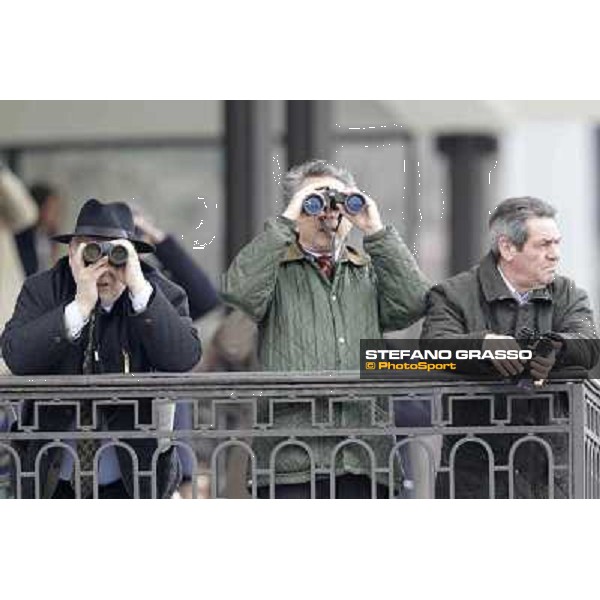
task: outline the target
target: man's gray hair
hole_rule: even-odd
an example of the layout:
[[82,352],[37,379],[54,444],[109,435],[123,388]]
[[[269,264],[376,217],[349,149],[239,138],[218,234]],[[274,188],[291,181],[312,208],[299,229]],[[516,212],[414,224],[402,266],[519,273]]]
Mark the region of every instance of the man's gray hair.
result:
[[339,180],[348,186],[354,187],[356,184],[353,176],[347,169],[331,164],[324,160],[314,159],[293,167],[285,174],[282,181],[283,193],[283,198],[285,203],[289,202],[296,192],[303,187],[307,178],[316,177],[332,177]]
[[528,237],[527,220],[531,218],[554,218],[557,210],[551,205],[543,200],[528,196],[507,199],[497,206],[489,220],[489,224],[491,239],[491,249],[495,256],[499,257],[499,237],[504,235],[521,251]]

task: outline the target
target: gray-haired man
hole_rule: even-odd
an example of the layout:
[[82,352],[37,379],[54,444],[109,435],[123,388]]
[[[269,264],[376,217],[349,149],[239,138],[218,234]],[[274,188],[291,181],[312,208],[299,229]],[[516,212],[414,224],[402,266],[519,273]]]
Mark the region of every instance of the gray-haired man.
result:
[[517,359],[496,360],[491,363],[497,372],[506,377],[520,375],[528,365],[531,377],[538,382],[546,379],[553,368],[576,366],[589,370],[596,364],[600,353],[592,312],[586,292],[576,286],[572,280],[557,274],[560,252],[561,236],[555,218],[556,210],[545,201],[530,197],[505,199],[494,211],[490,219],[491,250],[477,266],[433,287],[428,296],[427,314],[422,331],[422,338],[442,340],[460,340],[476,349],[520,349],[518,337],[546,335],[554,348],[544,356],[535,355],[528,364]]
[[[245,311],[259,326],[258,352],[261,368],[274,371],[308,371],[359,369],[360,339],[381,338],[382,331],[403,329],[422,316],[427,283],[408,249],[392,226],[383,226],[375,201],[359,191],[349,171],[317,159],[291,169],[284,177],[283,188],[287,208],[281,216],[268,221],[264,231],[241,250],[224,277],[223,300]],[[370,497],[370,470],[361,451],[355,445],[343,448],[337,455],[337,497]],[[310,492],[310,462],[306,450],[291,446],[277,464],[276,497],[306,497]],[[297,405],[290,404],[282,410],[280,427],[310,427],[311,422]],[[337,403],[334,416],[335,423],[370,425],[370,415],[356,414],[356,407],[342,407]],[[331,467],[331,456],[338,439],[317,439],[313,450],[317,466]],[[363,232],[364,253],[345,245],[345,239],[354,224]],[[274,443],[254,443],[260,467],[266,468]],[[329,479],[316,480],[317,498],[329,495]],[[259,482],[259,496],[268,495],[267,480]],[[387,489],[380,489],[377,496],[387,495]]]

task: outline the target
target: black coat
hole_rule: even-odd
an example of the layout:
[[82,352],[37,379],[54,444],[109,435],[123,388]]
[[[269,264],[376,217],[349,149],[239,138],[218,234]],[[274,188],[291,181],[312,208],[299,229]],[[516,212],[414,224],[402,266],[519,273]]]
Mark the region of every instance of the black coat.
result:
[[[201,359],[200,341],[188,315],[188,304],[185,292],[148,265],[142,264],[145,276],[154,289],[146,310],[138,314],[134,313],[127,290],[120,296],[108,314],[101,313],[97,319],[95,347],[98,353],[98,360],[94,362],[94,373],[122,373],[128,358],[130,372],[168,371],[181,372],[190,370]],[[50,269],[27,279],[19,296],[14,314],[6,326],[1,341],[4,360],[13,373],[19,375],[81,374],[89,326],[85,327],[78,339],[71,342],[67,336],[64,321],[64,308],[75,298],[76,286],[66,257]],[[180,467],[176,453],[171,450],[161,454],[158,463],[158,497],[169,497],[179,483]],[[40,409],[40,429],[59,431],[69,429],[75,415],[72,408],[57,409]],[[62,457],[60,448],[49,452],[49,461],[42,461],[41,479],[43,497],[51,496],[56,485]],[[126,408],[104,409],[103,418],[107,428],[123,431],[134,427],[132,411]],[[140,440],[130,443],[138,456],[140,470],[147,470],[157,441]],[[125,487],[131,492],[132,486],[131,460],[125,450],[117,449]],[[34,441],[26,444],[23,468],[32,471],[36,454],[43,442]],[[150,403],[140,402],[140,421],[145,422],[151,410]],[[27,405],[24,412],[24,425],[32,419],[32,405]],[[149,496],[148,482],[140,481],[140,496]],[[31,486],[24,486],[23,496],[33,495]]]

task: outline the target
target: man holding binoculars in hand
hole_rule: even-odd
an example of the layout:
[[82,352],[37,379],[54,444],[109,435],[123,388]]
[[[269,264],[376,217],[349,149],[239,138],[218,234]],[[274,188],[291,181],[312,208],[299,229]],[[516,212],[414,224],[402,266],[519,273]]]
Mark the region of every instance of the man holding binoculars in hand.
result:
[[[154,247],[135,236],[132,212],[124,202],[104,204],[93,199],[87,201],[80,211],[74,233],[54,237],[57,242],[69,243],[69,256],[59,260],[53,268],[27,279],[19,296],[12,319],[7,323],[1,342],[5,361],[13,373],[20,375],[121,373],[157,371],[188,371],[199,361],[201,355],[199,339],[188,315],[188,304],[185,292],[150,266],[140,261],[138,254],[152,252]],[[99,498],[131,498],[134,488],[132,458],[126,449],[112,445],[102,451],[97,477]],[[43,497],[73,498],[77,491],[73,455],[64,448],[54,447],[47,452],[48,460],[40,462],[40,493]],[[156,469],[158,497],[170,497],[178,485],[181,474],[177,453],[171,448],[159,454]],[[76,418],[73,407],[39,407],[39,429],[61,432],[73,428]],[[135,427],[131,406],[96,407],[99,425],[103,429],[129,431]],[[123,439],[135,453],[140,471],[149,471],[158,442],[148,439]],[[45,442],[41,440],[22,442],[22,470],[33,471],[37,454]],[[139,422],[150,422],[150,401],[139,403]],[[91,475],[85,475],[80,481],[82,497],[90,497]],[[30,425],[33,418],[33,406],[25,405],[20,425]],[[150,497],[150,482],[145,478],[139,482],[140,497]],[[33,496],[33,481],[28,479],[23,482],[23,497]],[[77,454],[82,461],[81,445],[78,439]],[[81,471],[90,472],[91,466],[84,467],[82,462]],[[82,421],[84,407],[86,400],[81,403]]]
[[87,322],[98,301],[104,308],[111,306],[127,288],[134,308],[146,305],[152,293],[152,287],[144,276],[138,255],[132,243],[127,239],[117,239],[113,241],[96,241],[89,237],[77,236],[69,242],[69,263],[77,288],[76,296],[72,303],[66,307],[66,319],[67,327],[76,322]]
[[[282,215],[268,221],[264,231],[239,252],[223,279],[223,300],[244,311],[259,325],[259,361],[265,371],[314,371],[359,369],[360,339],[382,338],[382,331],[404,329],[423,315],[428,283],[394,227],[383,225],[376,203],[358,190],[352,174],[346,170],[321,160],[314,160],[291,169],[283,178],[283,196],[288,205]],[[305,450],[291,444],[276,455],[275,496],[282,498],[310,497],[310,460]],[[370,468],[358,447],[346,446],[336,454],[336,497],[357,498],[371,496]],[[364,411],[355,404],[334,403],[333,419],[338,424],[367,425],[371,423],[370,410]],[[289,404],[277,409],[276,425],[286,427],[310,426],[311,422],[297,405]],[[339,439],[313,439],[316,465],[331,468],[331,455]],[[268,468],[270,453],[278,440],[257,439],[254,444],[259,468]],[[345,240],[354,224],[363,232],[364,253],[346,245]],[[329,477],[316,478],[316,497],[329,497]],[[269,496],[269,478],[258,479],[258,496]],[[378,448],[374,442],[378,463],[387,461],[389,448]],[[327,411],[326,400],[317,399],[317,410]],[[386,496],[388,491],[379,485],[378,497]]]

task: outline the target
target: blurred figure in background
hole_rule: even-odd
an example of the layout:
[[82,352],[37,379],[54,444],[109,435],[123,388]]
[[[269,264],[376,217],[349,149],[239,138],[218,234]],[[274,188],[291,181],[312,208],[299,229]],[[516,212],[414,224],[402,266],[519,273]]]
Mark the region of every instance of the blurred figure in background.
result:
[[27,276],[51,268],[60,256],[60,246],[50,238],[59,233],[62,223],[64,202],[61,196],[55,188],[48,183],[36,183],[30,187],[30,193],[38,207],[39,218],[35,225],[16,234],[15,239],[23,267]]
[[[0,162],[0,334],[13,311],[17,297],[23,282],[24,274],[14,241],[13,235],[33,225],[36,221],[38,214],[36,205],[23,184],[4,164]],[[0,448],[0,498],[6,498],[11,496],[9,480],[9,454]],[[4,409],[0,407],[0,431],[9,428],[9,419]],[[0,352],[0,375],[9,373]]]
[[190,316],[194,322],[219,305],[219,299],[216,290],[205,273],[189,254],[175,239],[172,235],[166,233],[154,224],[151,219],[138,208],[133,208],[135,226],[144,239],[153,245],[156,249],[155,254],[165,275],[179,285],[186,291],[189,303]]
[[[257,330],[255,323],[241,311],[233,310],[222,318],[210,343],[204,353],[201,361],[196,370],[200,372],[221,372],[254,371],[258,370],[258,362],[256,354]],[[210,472],[211,457],[219,442],[213,439],[181,439],[189,445],[195,456],[198,464],[197,490],[196,497],[203,499],[211,498],[211,476],[217,476],[216,487],[216,495],[220,497],[239,498],[248,498],[246,487],[248,458],[244,451],[234,447],[229,450],[218,463],[215,474]],[[175,497],[183,499],[193,498],[193,462],[189,451],[178,448],[183,474],[182,483]],[[250,417],[247,408],[237,407],[221,415],[225,422],[215,423],[220,428],[251,428]],[[174,429],[189,430],[193,429],[193,411],[191,402],[181,402],[177,406]],[[211,400],[199,403],[198,410],[199,420],[204,421],[212,417]]]
[[35,225],[38,215],[38,211],[35,203],[25,186],[10,170],[7,166],[0,162],[0,332],[2,331],[6,322],[11,316],[15,306],[17,296],[21,288],[24,278],[24,273],[15,244],[13,235]]

